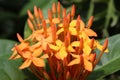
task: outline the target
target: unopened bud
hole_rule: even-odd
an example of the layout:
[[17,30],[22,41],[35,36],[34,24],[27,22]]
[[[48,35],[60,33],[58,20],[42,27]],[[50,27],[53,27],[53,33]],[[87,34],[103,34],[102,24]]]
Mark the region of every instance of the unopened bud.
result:
[[72,6],[71,15],[73,19],[75,15],[75,5]]
[[60,18],[61,6],[59,1],[57,5],[57,6],[58,18]]
[[17,33],[17,37],[20,42],[23,42],[24,41],[21,36]]
[[56,4],[54,2],[52,5],[52,11],[55,15],[56,11]]
[[65,16],[66,18],[66,9],[64,7],[62,15],[64,19]]
[[50,22],[52,22],[52,13],[50,9],[48,9],[48,17]]
[[34,6],[34,14],[37,19],[38,16],[38,11],[36,6]]
[[104,51],[107,49],[108,45],[108,37],[104,42],[102,49]]
[[30,19],[27,20],[29,28],[33,31],[34,31],[34,27]]
[[94,62],[96,58],[96,53],[91,53],[89,56],[89,58],[90,62]]
[[43,19],[43,15],[41,9],[39,7],[38,11],[40,19]]
[[34,20],[34,18],[31,12],[29,11],[31,10],[27,10],[27,13],[30,19],[33,20]]
[[91,16],[87,24],[87,28],[90,28],[92,25],[94,17],[92,16]]

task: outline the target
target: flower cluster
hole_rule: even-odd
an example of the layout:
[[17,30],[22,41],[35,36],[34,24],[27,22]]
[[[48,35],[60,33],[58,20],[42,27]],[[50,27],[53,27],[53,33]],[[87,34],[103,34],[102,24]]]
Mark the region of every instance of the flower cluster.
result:
[[[107,47],[108,43],[108,39],[107,38],[102,46],[98,41],[93,38],[98,36],[97,35],[91,28],[90,30],[93,20],[93,16],[91,17],[90,18],[86,26],[82,20],[81,19],[79,14],[77,18],[78,19],[74,19],[75,13],[75,5],[72,6],[71,12],[67,14],[65,8],[61,8],[59,1],[58,4],[53,3],[52,7],[53,8],[48,10],[48,19],[45,19],[42,13],[41,9],[34,6],[34,16],[28,9],[28,17],[29,17],[27,21],[29,27],[32,32],[28,37],[24,39],[17,33],[18,41],[19,39],[20,44],[16,44],[12,49],[13,53],[10,59],[16,59],[21,58],[23,59],[23,63],[19,68],[19,69],[23,69],[29,67],[34,74],[41,80],[47,79],[48,80],[85,80],[87,77],[92,71],[96,65],[99,61],[103,53],[108,51]],[[97,57],[95,51],[97,49],[101,51]]]

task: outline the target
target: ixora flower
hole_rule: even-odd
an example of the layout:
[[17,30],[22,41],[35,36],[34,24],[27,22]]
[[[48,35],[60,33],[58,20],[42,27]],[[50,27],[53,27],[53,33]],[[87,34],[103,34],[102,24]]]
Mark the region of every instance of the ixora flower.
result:
[[[15,45],[12,49],[13,52],[12,56],[8,59],[14,59],[12,60],[19,58],[23,59],[23,63],[19,68],[19,69],[30,68],[33,73],[41,80],[86,80],[97,64],[100,60],[100,59],[104,52],[108,52],[107,45],[108,47],[108,39],[106,39],[102,46],[98,41],[93,38],[98,36],[97,35],[92,29],[89,28],[92,26],[93,18],[93,16],[91,17],[90,18],[86,26],[82,20],[81,19],[79,14],[77,18],[78,19],[74,19],[75,13],[75,5],[72,6],[72,9],[70,13],[66,14],[66,9],[61,7],[60,3],[58,1],[57,5],[53,2],[52,9],[48,9],[48,19],[45,19],[42,13],[41,9],[34,6],[34,16],[28,9],[28,18],[27,23],[28,21],[28,25],[32,32],[28,37],[24,39],[17,33],[18,40],[20,41],[20,44],[15,44]],[[96,54],[96,49],[100,50],[100,54],[99,52],[97,56]],[[47,68],[49,68],[49,72],[48,70]]]

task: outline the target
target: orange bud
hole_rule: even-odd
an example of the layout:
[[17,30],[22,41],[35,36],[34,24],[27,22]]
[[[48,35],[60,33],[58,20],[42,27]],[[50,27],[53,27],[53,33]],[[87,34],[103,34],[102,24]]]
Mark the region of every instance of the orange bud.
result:
[[70,32],[67,32],[67,35],[65,37],[65,47],[67,48],[70,44]]
[[52,11],[55,15],[56,11],[56,4],[54,2],[52,5]]
[[72,6],[71,15],[73,19],[75,15],[75,5]]
[[38,11],[36,6],[34,6],[34,14],[37,19],[38,16]]
[[64,29],[68,29],[69,25],[68,18],[66,17],[64,17],[63,21],[63,25]]
[[40,19],[43,19],[43,17],[41,9],[39,7],[38,11]]
[[17,37],[20,42],[23,42],[24,41],[21,36],[17,33]]
[[46,21],[44,20],[42,20],[42,28],[43,26],[45,36],[47,36],[47,32]]
[[50,9],[48,9],[48,17],[50,22],[52,22],[52,13]]
[[57,6],[58,18],[60,18],[61,6],[59,1],[57,5]]
[[52,38],[55,43],[56,37],[56,31],[57,31],[56,27],[54,23],[53,22],[51,26],[52,34]]
[[70,17],[71,19],[70,13],[68,13],[67,18],[68,18],[68,22],[70,22]]
[[107,49],[108,45],[108,37],[104,42],[102,49],[104,51]]
[[65,16],[66,18],[66,9],[64,7],[62,15],[64,19]]
[[83,38],[80,38],[80,42],[79,51],[81,53],[83,49]]
[[31,10],[27,10],[27,13],[30,19],[33,20],[34,20],[34,18],[31,12],[29,11]]
[[34,27],[30,19],[27,20],[30,30],[31,29],[33,31],[34,31]]
[[94,17],[92,16],[91,16],[87,24],[87,28],[90,28],[92,25]]
[[81,20],[80,14],[79,16],[78,14],[77,20]]
[[78,16],[76,24],[76,29],[78,33],[80,30],[80,16]]
[[91,53],[88,58],[91,62],[94,62],[96,58],[96,53]]

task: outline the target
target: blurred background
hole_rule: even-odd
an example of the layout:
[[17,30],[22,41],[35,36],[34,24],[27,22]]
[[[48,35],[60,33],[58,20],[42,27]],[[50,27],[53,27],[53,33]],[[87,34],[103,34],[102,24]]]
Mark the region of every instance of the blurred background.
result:
[[[94,16],[94,20],[92,28],[98,35],[98,39],[101,39],[115,35],[120,33],[120,0],[59,0],[63,7],[67,8],[67,11],[69,11],[72,4],[75,4],[76,8],[76,18],[78,14],[79,15],[80,15],[82,19],[86,24],[88,20],[92,15]],[[16,33],[18,33],[22,35],[20,36],[24,36],[24,27],[26,22],[27,16],[27,12],[26,14],[27,9],[30,9],[32,12],[33,10],[33,6],[35,5],[39,7],[43,10],[47,10],[51,6],[52,2],[57,2],[57,0],[47,0],[47,2],[46,4],[46,0],[0,0],[0,39],[6,39],[13,40],[17,41]],[[120,71],[119,71],[115,73],[110,75],[105,78],[107,80],[114,80],[118,79],[118,76],[120,80],[120,78],[119,73],[120,75]],[[48,13],[44,11],[42,12],[47,14]]]

